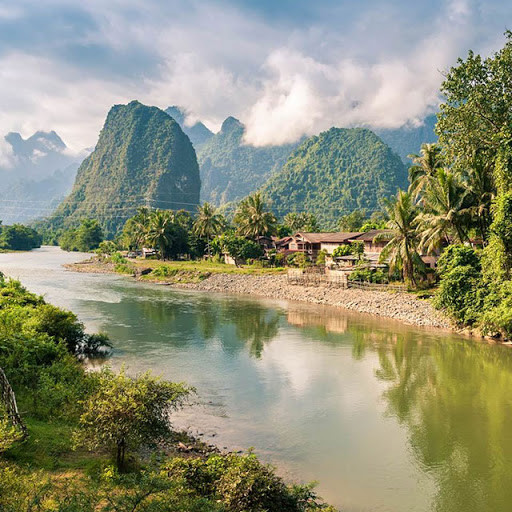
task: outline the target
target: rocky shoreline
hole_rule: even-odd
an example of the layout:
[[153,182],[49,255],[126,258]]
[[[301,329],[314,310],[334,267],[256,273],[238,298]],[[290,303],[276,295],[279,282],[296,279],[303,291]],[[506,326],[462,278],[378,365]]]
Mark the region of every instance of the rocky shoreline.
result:
[[[325,286],[306,286],[289,284],[285,274],[258,275],[213,273],[207,278],[198,282],[193,282],[159,279],[153,282],[177,288],[207,292],[226,293],[233,293],[273,299],[294,301],[339,307],[359,312],[396,320],[410,325],[449,329],[453,329],[452,323],[440,312],[433,307],[429,300],[421,299],[412,294],[402,292],[347,289]],[[70,270],[91,273],[115,273],[113,266],[90,261],[65,266]],[[144,282],[152,281],[144,278]]]
[[423,299],[418,299],[415,295],[407,293],[352,289],[346,289],[324,286],[317,286],[311,287],[289,284],[285,275],[265,275],[261,276],[226,274],[213,274],[207,279],[198,283],[185,283],[171,284],[175,287],[208,292],[233,293],[242,294],[274,299],[305,302],[333,306],[384,317],[394,319],[410,325],[433,327],[447,329],[452,327],[451,322],[431,305],[430,301]]

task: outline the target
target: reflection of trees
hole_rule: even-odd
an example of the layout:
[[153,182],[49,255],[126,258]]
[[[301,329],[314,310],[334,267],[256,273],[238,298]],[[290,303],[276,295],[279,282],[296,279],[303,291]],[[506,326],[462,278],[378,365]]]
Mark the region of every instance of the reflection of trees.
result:
[[[248,345],[250,354],[256,358],[260,358],[265,344],[277,336],[279,328],[279,314],[277,310],[265,308],[256,303],[246,303],[241,306],[240,301],[235,301],[229,308],[229,321],[235,325],[237,338]],[[227,316],[225,311],[223,317]]]
[[376,344],[374,332],[368,334],[367,346],[373,346],[379,355],[380,367],[376,373],[378,378],[390,383],[384,396],[388,404],[388,413],[394,416],[407,427],[414,456],[424,471],[433,476],[438,487],[433,509],[440,512],[487,511],[499,512],[509,510],[512,502],[512,476],[508,473],[512,463],[512,448],[510,428],[512,424],[512,354],[508,348],[460,341],[451,338],[423,343],[419,334],[400,335],[391,338],[389,334],[380,333],[381,340]]

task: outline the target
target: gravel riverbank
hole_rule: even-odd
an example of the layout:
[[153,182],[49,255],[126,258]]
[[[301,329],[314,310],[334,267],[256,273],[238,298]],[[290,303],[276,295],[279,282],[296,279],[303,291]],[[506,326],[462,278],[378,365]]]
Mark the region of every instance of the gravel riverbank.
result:
[[[397,320],[410,325],[423,326],[447,329],[452,328],[451,322],[440,312],[434,309],[429,300],[419,299],[414,295],[409,293],[337,288],[325,286],[315,286],[289,285],[286,274],[277,274],[259,275],[212,273],[209,277],[203,280],[192,282],[188,278],[182,282],[172,279],[167,280],[158,279],[157,283],[178,288],[208,292],[234,293],[274,299],[296,301],[340,307],[351,310]],[[70,270],[89,273],[115,273],[114,266],[110,264],[99,264],[93,260],[65,266]]]
[[307,287],[288,284],[286,275],[265,275],[261,276],[226,274],[213,274],[207,279],[198,283],[181,283],[172,286],[182,288],[213,292],[236,293],[276,299],[299,301],[341,307],[352,310],[398,320],[411,325],[445,328],[451,328],[449,320],[432,306],[428,300],[422,300],[411,294],[353,289],[334,288],[323,286]]

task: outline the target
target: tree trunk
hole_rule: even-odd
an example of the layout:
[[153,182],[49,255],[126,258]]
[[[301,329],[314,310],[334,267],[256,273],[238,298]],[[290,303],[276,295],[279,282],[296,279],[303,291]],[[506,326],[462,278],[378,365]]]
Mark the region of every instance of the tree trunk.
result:
[[125,452],[125,447],[126,447],[124,438],[117,442],[117,448],[116,465],[119,472],[121,472],[124,470]]

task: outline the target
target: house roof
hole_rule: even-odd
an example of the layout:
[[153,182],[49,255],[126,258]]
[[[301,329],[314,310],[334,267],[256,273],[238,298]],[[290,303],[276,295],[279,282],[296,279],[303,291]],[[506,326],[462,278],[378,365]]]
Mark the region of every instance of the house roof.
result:
[[350,241],[363,241],[372,242],[378,235],[392,233],[392,230],[387,229],[381,230],[383,229],[375,229],[364,233],[360,233],[350,239]]
[[328,232],[324,233],[313,233],[299,232],[295,235],[299,235],[311,243],[341,243],[346,242],[350,239],[355,237],[361,234],[356,232],[340,232],[332,233]]

